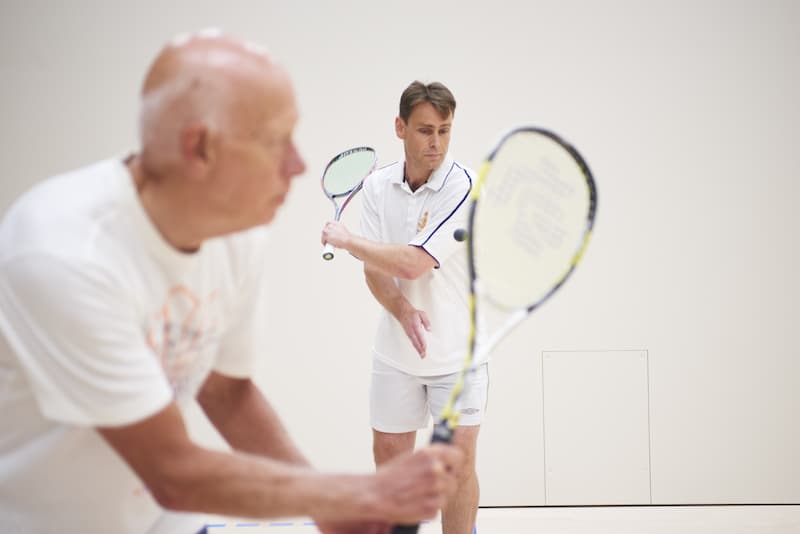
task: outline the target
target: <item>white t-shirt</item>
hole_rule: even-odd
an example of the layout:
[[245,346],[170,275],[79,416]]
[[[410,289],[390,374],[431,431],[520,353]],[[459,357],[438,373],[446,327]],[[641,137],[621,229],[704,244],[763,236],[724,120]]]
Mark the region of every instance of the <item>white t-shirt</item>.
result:
[[128,170],[120,160],[109,160],[47,180],[30,190],[10,208],[0,228],[0,500],[0,532],[31,533],[142,533],[160,531],[159,524],[173,532],[197,532],[204,520],[188,514],[168,514],[156,504],[139,479],[92,427],[126,425],[153,415],[175,399],[180,405],[192,400],[212,368],[229,376],[246,377],[253,371],[257,330],[252,308],[259,294],[260,272],[264,261],[263,228],[205,242],[197,253],[184,254],[168,246],[143,210]]
[[413,306],[426,312],[431,324],[431,331],[426,333],[427,349],[425,358],[420,358],[398,321],[384,309],[380,320],[373,351],[375,357],[391,366],[416,376],[430,376],[460,371],[467,349],[469,321],[468,308],[468,279],[465,244],[454,239],[454,230],[467,227],[469,193],[474,174],[448,157],[431,175],[427,182],[412,192],[404,178],[405,163],[401,161],[379,169],[364,181],[361,212],[361,230],[366,238],[378,242],[420,246],[437,261],[437,267],[415,280],[394,279],[403,295]]

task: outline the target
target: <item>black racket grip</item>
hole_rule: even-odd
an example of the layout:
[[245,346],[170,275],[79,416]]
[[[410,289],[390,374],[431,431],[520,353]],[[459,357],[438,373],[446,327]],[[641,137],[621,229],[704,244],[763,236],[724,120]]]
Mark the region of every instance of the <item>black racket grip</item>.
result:
[[431,443],[451,443],[453,436],[453,429],[449,425],[445,418],[434,425],[431,439]]
[[[431,443],[451,443],[453,435],[453,430],[448,424],[446,420],[441,420],[434,427],[431,439]],[[393,527],[392,534],[417,534],[420,524],[414,525],[397,525]]]
[[393,527],[392,534],[417,534],[419,529],[419,524],[415,525],[398,525]]

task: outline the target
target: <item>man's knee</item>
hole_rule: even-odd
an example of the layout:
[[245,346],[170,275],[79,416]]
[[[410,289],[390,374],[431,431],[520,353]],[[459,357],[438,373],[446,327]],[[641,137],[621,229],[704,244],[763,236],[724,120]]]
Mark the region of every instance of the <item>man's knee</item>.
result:
[[387,433],[378,431],[373,429],[373,452],[376,464],[379,465],[401,454],[413,451],[416,437],[416,432],[397,433]]

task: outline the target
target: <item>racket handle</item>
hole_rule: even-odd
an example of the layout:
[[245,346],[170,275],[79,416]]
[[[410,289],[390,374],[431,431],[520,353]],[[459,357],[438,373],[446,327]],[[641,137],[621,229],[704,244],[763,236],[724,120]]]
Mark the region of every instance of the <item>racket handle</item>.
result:
[[431,439],[431,443],[451,443],[453,436],[453,429],[449,425],[447,419],[442,419],[434,425]]
[[[451,443],[453,436],[453,430],[449,425],[447,419],[442,419],[434,425],[433,432],[431,439],[431,443]],[[392,534],[417,534],[419,528],[419,524],[415,525],[397,525],[393,527]]]
[[419,528],[419,524],[415,525],[398,525],[394,526],[392,530],[392,534],[417,534]]
[[323,250],[322,258],[325,260],[330,260],[334,258],[334,251],[335,247],[329,243],[326,243]]

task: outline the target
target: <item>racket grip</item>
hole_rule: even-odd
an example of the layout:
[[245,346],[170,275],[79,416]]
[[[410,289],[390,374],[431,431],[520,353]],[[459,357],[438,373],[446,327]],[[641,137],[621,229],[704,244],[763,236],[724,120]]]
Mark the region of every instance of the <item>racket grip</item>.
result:
[[326,243],[323,250],[322,258],[325,260],[330,260],[334,258],[334,249],[335,247],[329,243]]
[[453,430],[448,423],[447,419],[443,419],[434,425],[431,439],[431,443],[451,443],[453,436]]
[[415,525],[398,525],[394,526],[392,530],[392,534],[417,534],[419,528],[419,524]]
[[[446,419],[443,419],[434,425],[433,432],[431,439],[431,443],[451,443],[453,436],[453,430]],[[397,525],[393,527],[392,534],[417,534],[419,528],[419,524],[415,525]]]

